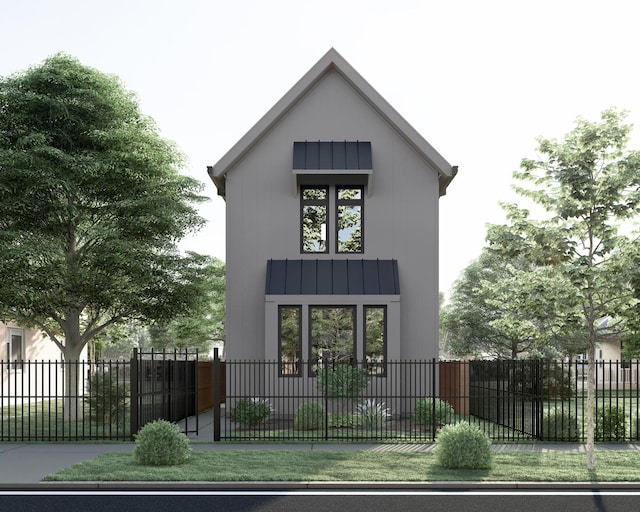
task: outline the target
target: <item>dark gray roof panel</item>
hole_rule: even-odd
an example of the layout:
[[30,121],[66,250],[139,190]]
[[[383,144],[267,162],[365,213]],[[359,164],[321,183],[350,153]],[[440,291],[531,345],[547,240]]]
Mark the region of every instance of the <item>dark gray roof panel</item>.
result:
[[368,170],[372,169],[371,143],[360,141],[322,141],[312,142],[306,141],[304,142],[294,142],[293,157],[293,169],[298,170]]
[[397,260],[334,260],[324,259],[320,260],[306,259],[304,260],[269,260],[267,264],[266,286],[265,291],[266,295],[400,295]]

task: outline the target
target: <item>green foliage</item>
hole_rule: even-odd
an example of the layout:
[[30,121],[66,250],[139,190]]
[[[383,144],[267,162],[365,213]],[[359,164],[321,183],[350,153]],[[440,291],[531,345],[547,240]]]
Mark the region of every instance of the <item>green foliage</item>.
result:
[[141,112],[135,95],[124,88],[119,79],[81,64],[77,59],[59,53],[24,72],[0,79],[0,245],[0,279],[4,284],[0,302],[0,317],[43,329],[71,362],[78,359],[86,343],[112,324],[131,318],[162,321],[188,312],[202,297],[206,258],[195,254],[182,255],[176,245],[184,236],[200,228],[205,221],[197,214],[196,204],[204,200],[201,183],[179,173],[185,159],[172,142],[162,138],[155,122]]
[[334,428],[354,428],[360,426],[359,417],[350,412],[345,412],[341,413],[333,413],[329,415],[329,419],[328,426]]
[[451,405],[447,401],[432,397],[427,397],[417,401],[412,417],[413,421],[417,424],[429,427],[438,427],[452,422],[454,417],[454,411]]
[[578,440],[579,436],[578,423],[577,419],[574,415],[560,409],[552,409],[543,414],[541,433],[542,440],[549,441],[573,442]]
[[188,437],[180,431],[178,426],[165,420],[156,420],[145,425],[140,430],[136,436],[134,454],[135,460],[144,465],[155,466],[162,466],[177,465],[185,463],[190,457],[192,451]]
[[627,415],[622,407],[612,405],[602,409],[597,412],[595,426],[595,439],[601,441],[621,441],[626,439],[627,431]]
[[316,430],[324,428],[325,424],[325,411],[323,406],[316,402],[308,402],[310,403],[305,403],[299,406],[294,416],[294,428],[297,430]]
[[333,366],[317,368],[317,375],[316,384],[317,390],[327,398],[357,398],[361,396],[371,379],[364,368],[360,368],[347,364],[337,364]]
[[379,403],[373,399],[368,399],[356,406],[356,413],[361,427],[367,429],[378,429],[384,426],[387,421],[391,418],[391,413],[384,402]]
[[114,424],[123,427],[127,417],[130,392],[129,382],[118,380],[118,375],[108,372],[99,372],[94,374],[89,378],[88,385],[88,395],[84,399],[89,406],[94,419],[101,423],[110,435],[111,432],[111,425]]
[[464,422],[445,426],[436,438],[436,458],[439,465],[446,468],[459,469],[490,469],[493,464],[493,457],[490,438],[477,427]]
[[248,427],[249,428],[257,426],[265,422],[272,412],[272,408],[268,399],[252,398],[245,398],[237,401],[231,412],[231,417],[232,421],[244,427]]

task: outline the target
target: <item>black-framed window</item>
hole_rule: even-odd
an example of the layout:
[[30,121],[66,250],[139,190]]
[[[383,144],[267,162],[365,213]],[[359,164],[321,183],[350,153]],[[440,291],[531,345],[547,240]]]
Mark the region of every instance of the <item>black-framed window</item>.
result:
[[329,191],[328,186],[302,186],[301,191],[301,253],[327,253],[329,250],[327,240],[329,202]]
[[367,372],[371,375],[375,375],[382,376],[386,375],[387,334],[387,310],[386,306],[367,306],[364,306],[364,351],[367,368]]
[[278,311],[279,319],[278,328],[280,372],[280,376],[299,376],[301,375],[302,331],[302,306],[279,306]]
[[336,363],[342,363],[353,364],[356,359],[356,306],[309,306],[309,335],[310,373],[314,375],[314,366],[327,362],[327,358]]
[[15,370],[21,370],[23,365],[24,355],[24,330],[15,328],[7,328],[7,352],[8,368],[10,371]]
[[364,190],[362,186],[336,186],[336,253],[364,253],[363,241],[364,227],[363,223],[364,217]]

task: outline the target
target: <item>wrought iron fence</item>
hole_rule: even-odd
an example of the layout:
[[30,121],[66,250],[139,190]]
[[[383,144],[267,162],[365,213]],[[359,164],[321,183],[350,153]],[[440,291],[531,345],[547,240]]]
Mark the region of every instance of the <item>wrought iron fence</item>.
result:
[[[333,362],[314,367],[308,362],[298,362],[296,372],[283,372],[279,362],[226,361],[226,403],[223,413],[214,398],[214,418],[219,417],[219,424],[214,425],[214,440],[302,440],[389,441],[432,442],[443,424],[467,421],[476,425],[495,441],[584,441],[586,437],[586,410],[587,406],[586,365],[580,362],[535,361],[482,361],[460,362],[418,361],[387,362],[385,375],[371,374],[366,362],[354,364],[337,364]],[[597,441],[635,441],[640,439],[640,395],[638,387],[638,362],[596,362],[595,424]]]
[[80,362],[46,361],[22,361],[19,366],[12,362],[0,362],[0,441],[32,441],[112,440],[130,439],[129,405],[130,401],[130,363],[120,361]]

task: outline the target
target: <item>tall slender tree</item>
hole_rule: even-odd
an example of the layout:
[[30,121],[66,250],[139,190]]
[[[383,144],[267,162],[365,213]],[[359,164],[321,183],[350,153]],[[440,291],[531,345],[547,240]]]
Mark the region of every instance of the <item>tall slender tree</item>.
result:
[[532,200],[546,212],[545,218],[539,223],[524,222],[516,235],[526,242],[535,242],[536,238],[549,240],[552,232],[555,242],[546,248],[546,252],[553,255],[553,266],[572,284],[584,329],[583,346],[588,358],[587,439],[587,469],[595,468],[594,421],[595,383],[595,350],[602,337],[614,328],[610,321],[605,332],[601,327],[603,318],[620,319],[627,309],[635,304],[631,283],[636,272],[631,255],[636,252],[633,239],[620,230],[625,222],[637,216],[640,203],[640,152],[627,149],[631,126],[625,123],[626,113],[613,109],[603,111],[599,123],[578,118],[575,128],[567,134],[562,142],[542,138],[538,139],[539,159],[523,159],[520,171],[513,174],[520,184],[514,188],[518,193]]
[[[197,254],[181,255],[176,242],[204,224],[194,205],[203,200],[201,183],[178,173],[184,159],[173,143],[162,138],[153,120],[142,114],[134,94],[126,90],[118,79],[81,64],[77,59],[60,53],[23,72],[0,79],[0,278],[3,284],[0,296],[0,318],[38,327],[59,347],[66,361],[77,361],[88,341],[114,323],[129,319],[169,319],[188,310],[202,292],[202,277],[207,261]],[[72,371],[67,372],[67,396],[76,397],[79,375]],[[79,407],[67,406],[68,419],[73,419]]]

